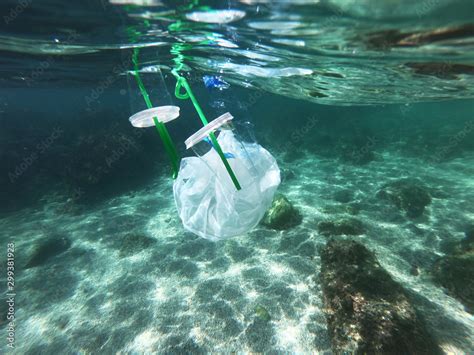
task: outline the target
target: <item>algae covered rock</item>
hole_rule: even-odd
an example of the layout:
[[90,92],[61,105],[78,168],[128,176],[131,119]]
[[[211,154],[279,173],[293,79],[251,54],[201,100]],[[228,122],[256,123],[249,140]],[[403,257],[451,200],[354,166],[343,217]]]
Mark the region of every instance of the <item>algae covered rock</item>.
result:
[[337,235],[360,235],[365,233],[365,229],[361,221],[357,219],[353,218],[340,218],[342,219],[334,220],[322,221],[317,224],[318,232],[326,236]]
[[52,236],[54,237],[47,238],[41,241],[34,249],[32,253],[25,266],[25,269],[34,267],[42,265],[52,258],[68,250],[71,246],[71,242],[68,238],[61,236]]
[[255,309],[255,315],[260,319],[267,322],[271,320],[271,317],[267,309],[261,305],[257,305]]
[[366,354],[441,354],[440,349],[426,329],[425,324],[409,301],[404,290],[379,263],[374,254],[360,243],[351,240],[331,239],[321,253],[321,272],[320,276],[326,313],[333,352],[337,354],[345,353]]
[[302,217],[300,213],[292,204],[286,197],[281,194],[277,194],[274,198],[271,206],[264,216],[262,220],[262,224],[270,228],[280,230],[287,229],[295,226],[300,224],[302,220]]
[[428,191],[418,179],[404,178],[384,185],[378,192],[376,196],[391,201],[398,209],[405,211],[407,217],[412,218],[420,217],[424,213],[425,207],[431,203],[431,197]]
[[459,300],[466,308],[467,312],[474,313],[474,252],[469,253],[450,255],[442,258],[435,263],[433,270],[434,277],[436,282],[447,289],[448,293]]
[[432,273],[434,277],[434,281],[445,288],[449,294],[458,299],[465,307],[468,312],[474,313],[474,238],[468,229],[466,236],[459,244],[452,253],[441,258],[435,262]]

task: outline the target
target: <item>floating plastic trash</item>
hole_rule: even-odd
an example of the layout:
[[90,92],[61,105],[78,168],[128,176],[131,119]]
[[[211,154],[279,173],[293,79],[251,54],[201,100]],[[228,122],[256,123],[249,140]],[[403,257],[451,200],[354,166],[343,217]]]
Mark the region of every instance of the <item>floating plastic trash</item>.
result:
[[130,117],[129,120],[134,127],[141,128],[151,127],[155,125],[153,118],[156,117],[158,121],[162,123],[166,123],[175,119],[179,116],[180,108],[176,106],[167,105],[169,106],[164,106],[156,107],[144,110],[137,113]]
[[241,19],[247,15],[245,11],[230,9],[228,10],[219,10],[201,11],[197,11],[190,13],[186,14],[186,18],[192,21],[198,22],[211,23],[221,24],[233,22]]
[[150,7],[155,6],[163,6],[163,3],[159,0],[109,0],[110,3],[116,5],[129,5],[148,6]]
[[217,89],[222,90],[227,89],[231,86],[219,76],[207,76],[207,75],[203,77],[204,85],[205,85],[207,89]]
[[[208,124],[194,134],[185,141],[187,149],[193,149],[196,156],[188,157],[181,160],[179,172],[173,186],[174,196],[178,212],[185,229],[204,238],[216,241],[243,234],[251,230],[258,224],[271,204],[276,190],[280,183],[280,171],[274,157],[266,150],[255,142],[244,141],[236,134],[231,122],[233,118],[230,113],[226,113]],[[236,189],[233,181],[222,161],[213,141],[208,138],[211,133],[217,137],[217,141],[240,185],[240,189]]]
[[266,68],[257,66],[240,64],[226,62],[219,67],[222,69],[228,71],[232,71],[246,77],[252,76],[263,77],[275,78],[295,76],[301,76],[310,75],[314,72],[310,69],[289,67],[285,68]]

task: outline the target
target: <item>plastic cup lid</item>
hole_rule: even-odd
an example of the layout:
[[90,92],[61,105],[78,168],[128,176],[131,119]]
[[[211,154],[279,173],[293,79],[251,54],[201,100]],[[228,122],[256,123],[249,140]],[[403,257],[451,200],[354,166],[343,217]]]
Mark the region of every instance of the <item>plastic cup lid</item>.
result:
[[196,132],[185,141],[186,149],[189,149],[197,143],[201,141],[206,137],[212,132],[216,130],[223,125],[229,122],[234,117],[228,112],[227,112],[217,118]]
[[154,126],[154,122],[153,118],[156,117],[158,121],[162,123],[166,123],[175,119],[179,116],[180,109],[178,106],[174,106],[168,105],[169,106],[152,107],[154,108],[144,110],[137,113],[130,117],[129,120],[133,127],[142,128]]
[[193,21],[207,23],[224,24],[239,20],[246,16],[246,11],[231,9],[227,10],[219,10],[197,11],[186,14],[186,18]]

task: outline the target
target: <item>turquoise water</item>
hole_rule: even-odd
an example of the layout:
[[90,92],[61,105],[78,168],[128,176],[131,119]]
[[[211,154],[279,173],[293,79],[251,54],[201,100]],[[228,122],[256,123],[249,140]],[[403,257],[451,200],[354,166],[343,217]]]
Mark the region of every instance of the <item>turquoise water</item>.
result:
[[[4,1],[0,6],[0,83],[0,179],[1,283],[0,324],[2,354],[57,354],[333,353],[473,353],[473,348],[474,119],[473,6],[471,1],[296,1],[83,1],[81,5],[50,1]],[[174,71],[186,78],[209,121],[230,111],[237,126],[249,121],[250,135],[274,156],[282,174],[277,196],[285,196],[279,224],[266,218],[247,233],[214,243],[185,230],[174,202],[171,162],[155,129],[132,128],[127,118],[147,107],[135,78],[140,77],[153,105],[180,105],[180,117],[166,125],[181,158],[193,155],[183,142],[203,125],[189,100],[176,99]],[[221,88],[205,87],[203,77],[211,77]]]

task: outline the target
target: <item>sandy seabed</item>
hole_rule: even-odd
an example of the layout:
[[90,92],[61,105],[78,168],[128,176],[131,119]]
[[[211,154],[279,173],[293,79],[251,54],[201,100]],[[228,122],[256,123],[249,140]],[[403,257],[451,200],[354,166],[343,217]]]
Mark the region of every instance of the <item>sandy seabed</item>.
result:
[[[334,192],[348,189],[359,212],[355,217],[364,223],[366,233],[355,238],[375,252],[383,267],[407,289],[415,306],[425,318],[428,327],[446,352],[474,353],[474,319],[461,304],[433,283],[429,273],[431,264],[442,255],[441,247],[444,241],[463,239],[463,225],[474,222],[474,158],[470,156],[432,165],[418,159],[402,157],[386,150],[377,160],[363,166],[355,166],[307,155],[290,165],[281,163],[283,170],[291,170],[294,176],[284,180],[279,191],[288,197],[303,215],[303,224],[285,231],[274,231],[261,226],[246,235],[219,242],[211,242],[184,231],[175,209],[170,179],[160,178],[154,185],[104,201],[90,208],[71,206],[60,193],[45,197],[41,208],[25,209],[4,217],[0,222],[1,232],[16,243],[16,352],[21,354],[158,353],[254,352],[331,353],[318,276],[320,265],[318,249],[328,241],[316,229],[318,221],[344,216],[346,204],[333,200]],[[403,177],[419,178],[435,194],[423,216],[415,220],[408,219],[394,207],[375,196],[383,184]],[[22,269],[38,242],[52,236],[67,237],[72,243],[68,250],[48,259],[43,265]],[[414,263],[422,270],[418,276],[409,273]]]

